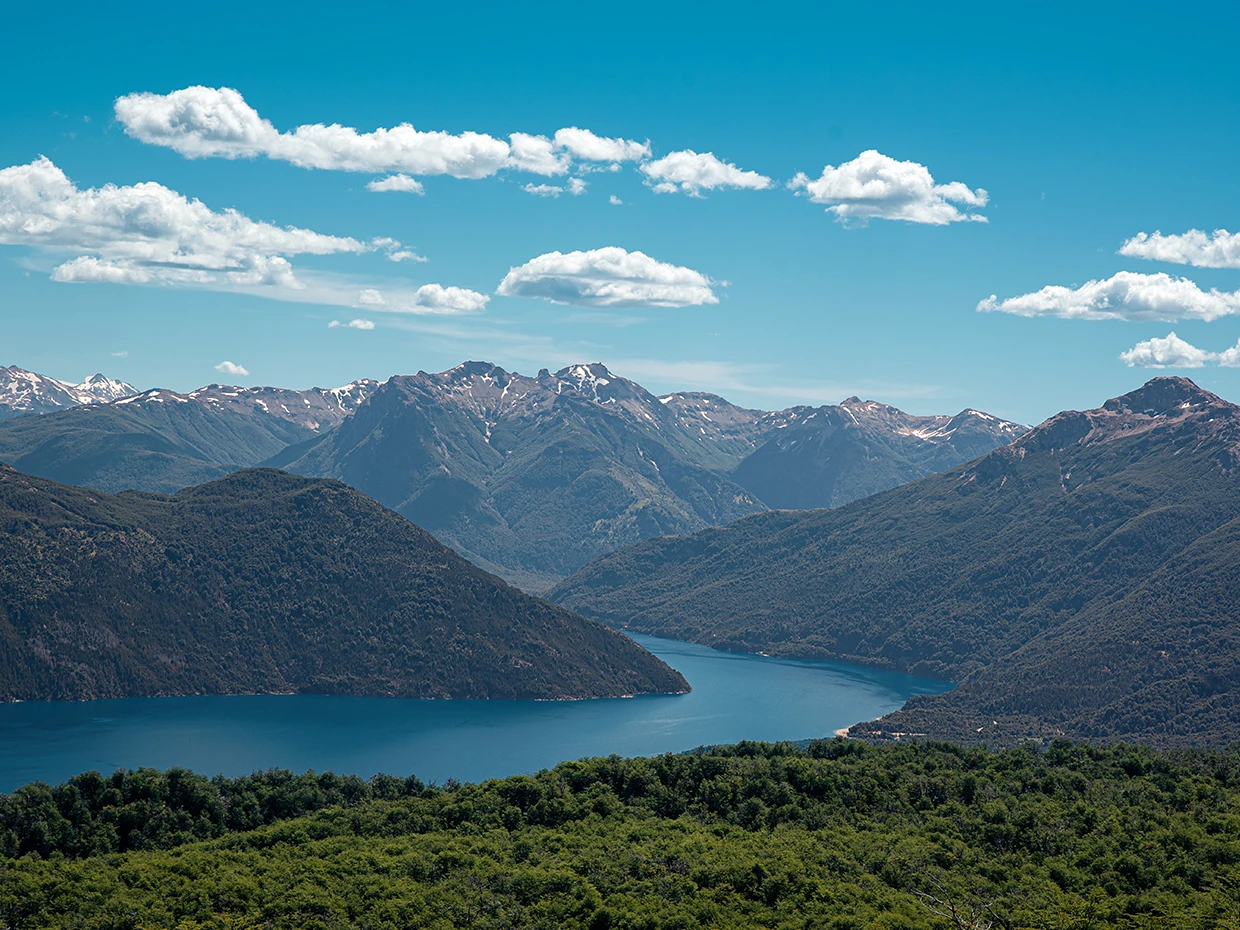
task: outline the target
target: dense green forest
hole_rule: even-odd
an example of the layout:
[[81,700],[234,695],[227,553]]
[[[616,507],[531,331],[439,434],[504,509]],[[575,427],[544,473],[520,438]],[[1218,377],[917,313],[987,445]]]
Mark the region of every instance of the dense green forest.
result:
[[340,482],[300,477],[273,470],[248,470],[169,496],[129,492],[113,496],[32,477],[0,465],[0,700],[42,700],[208,693],[296,692],[434,698],[577,698],[686,690],[684,679],[627,637],[510,587],[458,556],[415,525]]
[[731,649],[842,660],[952,680],[960,687],[941,696],[915,698],[893,718],[855,729],[854,734],[905,732],[963,741],[1013,742],[1066,737],[1217,745],[1240,739],[1240,651],[1237,647],[1240,549],[1240,409],[1182,378],[1160,378],[1093,411],[1060,413],[1010,445],[956,468],[833,510],[763,513],[688,537],[650,540],[599,558],[547,595],[557,603],[614,626]]
[[208,779],[182,771],[86,774],[56,787],[34,784],[0,799],[0,923],[14,930],[45,928],[272,928],[559,928],[657,930],[734,927],[929,930],[960,928],[1229,928],[1240,924],[1240,751],[1162,752],[1135,747],[1094,748],[1066,743],[994,751],[938,743],[873,746],[838,739],[797,746],[752,743],[645,759],[600,758],[560,764],[552,770],[473,785],[427,786],[412,778],[349,778],[269,772],[238,779]]

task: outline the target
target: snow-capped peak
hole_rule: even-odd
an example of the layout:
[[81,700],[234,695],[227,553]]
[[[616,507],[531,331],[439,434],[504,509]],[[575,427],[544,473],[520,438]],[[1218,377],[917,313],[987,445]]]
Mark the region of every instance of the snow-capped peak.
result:
[[75,386],[76,390],[88,395],[101,402],[108,402],[135,395],[139,392],[135,387],[125,382],[107,377],[101,373],[96,373]]

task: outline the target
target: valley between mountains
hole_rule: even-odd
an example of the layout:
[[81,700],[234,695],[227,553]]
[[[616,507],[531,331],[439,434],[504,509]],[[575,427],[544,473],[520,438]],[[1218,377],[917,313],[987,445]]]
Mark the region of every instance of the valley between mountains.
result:
[[[1001,744],[1061,737],[1213,745],[1240,738],[1240,653],[1234,606],[1240,593],[1240,408],[1180,378],[1158,378],[1093,410],[1061,412],[1031,430],[978,411],[921,418],[869,400],[760,413],[704,393],[653,394],[595,363],[525,377],[479,361],[448,370],[308,391],[211,386],[186,394],[155,390],[8,417],[0,426],[7,512],[6,695],[14,697],[281,690],[432,696],[577,696],[681,690],[679,676],[602,625],[741,651],[845,661],[957,682],[948,694],[918,696],[887,718],[853,727],[851,735],[873,739],[928,737]],[[234,518],[247,504],[284,529],[272,540]],[[232,535],[240,524],[248,534],[240,550],[204,548],[197,536]],[[123,583],[121,615],[101,610],[98,592]],[[508,587],[486,571],[545,596],[565,612]],[[239,666],[210,658],[218,650],[248,659]],[[315,641],[329,642],[330,661],[310,655]],[[248,654],[247,636],[278,646]]]
[[[690,533],[773,508],[832,507],[940,471],[1011,441],[1026,428],[968,409],[954,416],[913,416],[879,403],[851,398],[838,405],[765,412],[740,408],[713,394],[681,393],[658,397],[597,363],[527,377],[484,362],[467,362],[445,372],[392,377],[384,383],[357,381],[337,390],[209,386],[185,394],[153,389],[112,403],[65,407],[44,416],[14,418],[0,424],[0,460],[31,474],[111,492],[132,489],[170,493],[260,463],[313,477],[338,478],[415,522],[472,561],[531,592],[545,590],[599,555],[652,536]],[[9,385],[27,386],[43,377],[7,368]],[[8,395],[0,372],[0,401]]]

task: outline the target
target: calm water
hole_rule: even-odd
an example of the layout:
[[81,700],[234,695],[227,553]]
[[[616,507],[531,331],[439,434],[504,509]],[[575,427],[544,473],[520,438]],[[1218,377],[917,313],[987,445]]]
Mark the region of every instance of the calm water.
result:
[[361,774],[416,774],[428,781],[473,781],[547,767],[563,760],[593,755],[647,755],[745,739],[776,740],[830,736],[836,729],[892,711],[913,695],[946,691],[946,683],[841,664],[718,652],[693,644],[634,635],[634,639],[680,671],[694,688],[690,694],[571,702],[487,701],[431,701],[303,695],[158,698],[0,705],[0,792],[34,780],[56,782],[88,769],[110,772],[118,768],[183,766],[207,774],[239,775],[270,767]]

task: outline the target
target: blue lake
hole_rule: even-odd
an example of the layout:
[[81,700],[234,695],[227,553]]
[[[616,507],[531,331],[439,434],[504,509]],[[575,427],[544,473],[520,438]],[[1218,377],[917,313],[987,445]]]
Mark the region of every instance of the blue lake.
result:
[[691,694],[568,702],[490,701],[432,701],[304,695],[221,696],[0,704],[0,793],[36,779],[55,783],[84,770],[183,766],[205,774],[238,775],[272,767],[360,774],[415,774],[427,781],[471,781],[546,768],[560,761],[594,755],[648,755],[746,739],[777,740],[831,736],[837,729],[890,712],[914,695],[947,691],[949,683],[833,663],[720,652],[693,644],[633,634],[633,638],[682,673],[694,688]]

